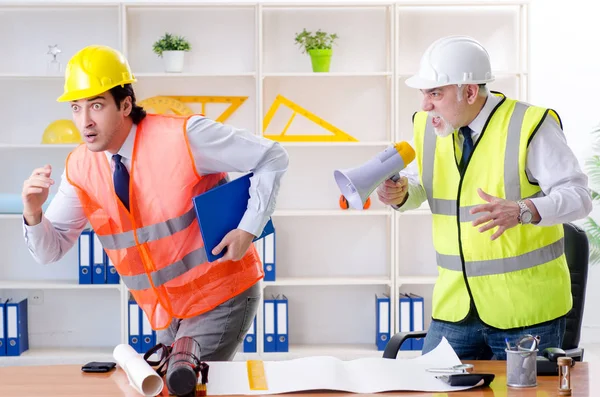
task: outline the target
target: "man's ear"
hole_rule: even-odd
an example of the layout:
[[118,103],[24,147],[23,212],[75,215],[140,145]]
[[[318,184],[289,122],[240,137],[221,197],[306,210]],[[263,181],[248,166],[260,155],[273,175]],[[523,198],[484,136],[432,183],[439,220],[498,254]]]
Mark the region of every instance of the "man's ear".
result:
[[128,96],[124,98],[121,104],[121,108],[123,112],[125,117],[129,116],[132,110],[132,103],[131,98],[132,97]]
[[476,101],[477,97],[479,94],[479,86],[476,84],[468,84],[466,87],[466,99],[468,104],[472,104]]

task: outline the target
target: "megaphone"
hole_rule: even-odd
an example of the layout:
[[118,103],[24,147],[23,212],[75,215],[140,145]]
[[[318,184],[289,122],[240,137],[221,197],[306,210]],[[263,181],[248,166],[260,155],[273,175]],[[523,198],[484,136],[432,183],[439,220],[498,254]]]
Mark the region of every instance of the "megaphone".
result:
[[381,183],[388,179],[395,181],[399,181],[399,172],[415,159],[415,151],[407,142],[403,141],[398,143],[391,145],[367,162],[357,167],[341,170],[334,170],[334,176],[335,180],[341,192],[348,202],[351,208],[356,209],[363,209],[363,206],[370,195]]

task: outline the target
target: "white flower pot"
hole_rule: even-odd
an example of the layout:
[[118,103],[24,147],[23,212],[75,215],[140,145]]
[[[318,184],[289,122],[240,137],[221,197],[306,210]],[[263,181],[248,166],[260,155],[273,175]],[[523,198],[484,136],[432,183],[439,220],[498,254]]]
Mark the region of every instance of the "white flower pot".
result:
[[185,51],[163,51],[162,55],[163,57],[165,69],[166,72],[174,72],[179,73],[183,71],[185,56]]

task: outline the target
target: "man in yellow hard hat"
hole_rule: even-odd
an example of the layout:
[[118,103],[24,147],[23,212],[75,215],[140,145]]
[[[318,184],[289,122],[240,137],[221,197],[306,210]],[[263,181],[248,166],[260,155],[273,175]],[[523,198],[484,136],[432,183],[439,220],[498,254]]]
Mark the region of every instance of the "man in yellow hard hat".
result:
[[[261,293],[258,281],[264,276],[261,262],[251,241],[260,234],[274,209],[280,181],[288,166],[288,155],[277,142],[262,138],[244,130],[221,124],[200,115],[186,116],[147,114],[138,104],[131,84],[136,81],[125,58],[117,50],[104,46],[94,45],[82,49],[71,58],[66,69],[64,92],[57,100],[70,103],[74,120],[85,142],[69,154],[57,194],[44,214],[42,208],[53,181],[49,164],[34,170],[23,186],[25,240],[32,255],[40,263],[57,262],[76,243],[81,232],[89,222],[124,283],[158,333],[158,342],[168,345],[186,335],[195,338],[201,346],[203,360],[231,360],[253,321]],[[191,198],[227,181],[227,172],[253,172],[247,209],[237,229],[230,232],[214,250],[215,255],[226,248],[226,254],[218,261],[208,263]]]
[[532,105],[489,90],[487,84],[494,81],[489,54],[477,40],[465,36],[450,36],[434,41],[423,55],[418,73],[405,81],[408,86],[420,90],[423,96],[422,110],[413,116],[416,160],[403,171],[399,183],[386,182],[377,189],[380,200],[403,212],[417,207],[427,200],[432,212],[433,241],[439,274],[432,297],[432,321],[423,345],[423,353],[430,351],[445,337],[461,359],[506,359],[506,347],[527,333],[540,337],[539,354],[547,347],[561,347],[567,314],[572,306],[570,276],[565,255],[563,223],[583,218],[592,210],[592,204],[586,177],[566,142],[560,118],[554,110]]

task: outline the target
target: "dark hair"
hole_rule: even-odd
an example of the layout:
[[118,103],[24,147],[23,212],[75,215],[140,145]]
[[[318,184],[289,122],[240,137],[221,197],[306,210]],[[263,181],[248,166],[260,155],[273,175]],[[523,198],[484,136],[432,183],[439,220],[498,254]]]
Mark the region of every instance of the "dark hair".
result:
[[131,98],[132,109],[130,115],[132,119],[134,124],[138,124],[144,119],[146,115],[146,111],[140,106],[136,105],[136,99],[135,94],[133,88],[131,84],[126,84],[123,86],[117,86],[111,89],[110,91],[115,101],[117,108],[120,109],[123,100],[128,96],[132,97]]

